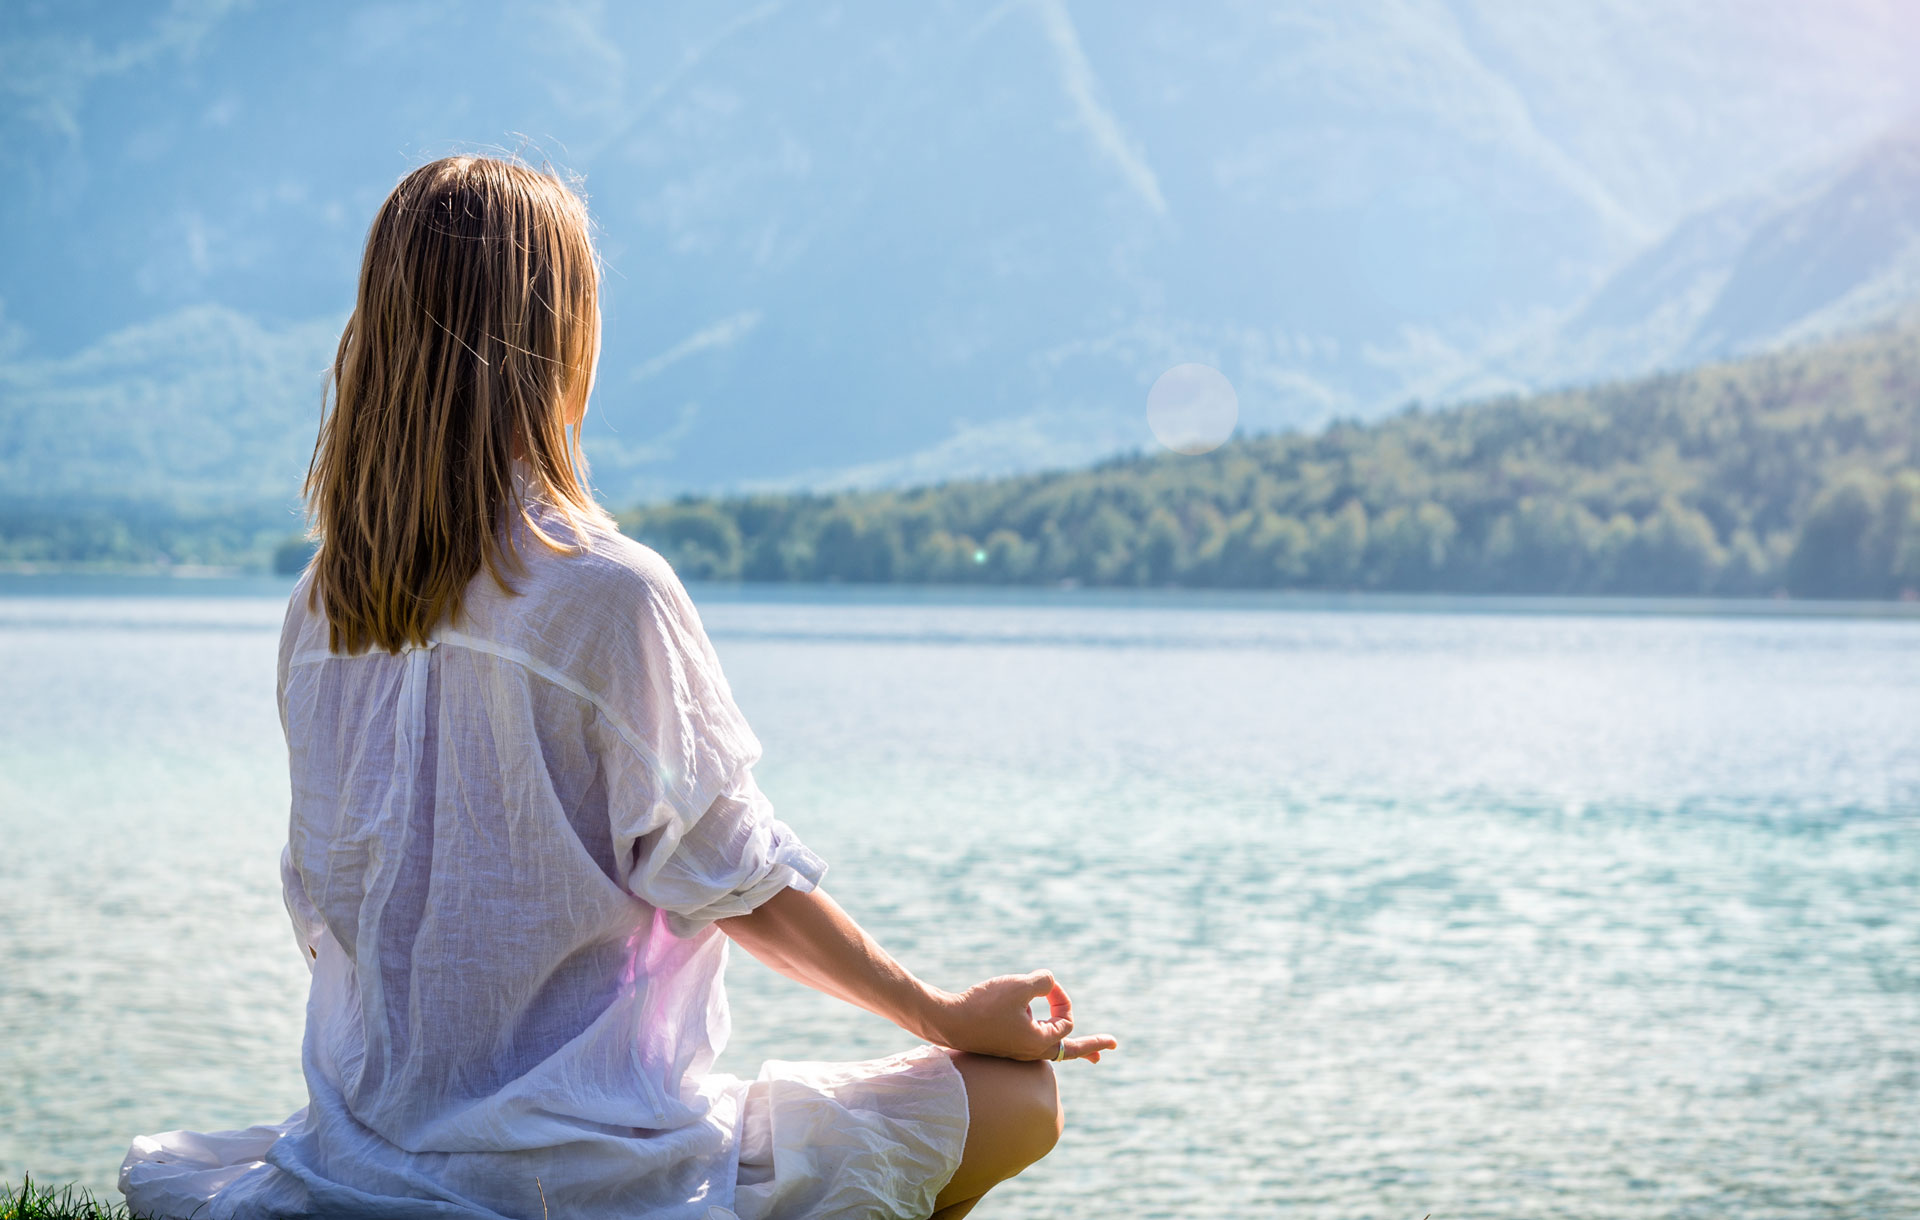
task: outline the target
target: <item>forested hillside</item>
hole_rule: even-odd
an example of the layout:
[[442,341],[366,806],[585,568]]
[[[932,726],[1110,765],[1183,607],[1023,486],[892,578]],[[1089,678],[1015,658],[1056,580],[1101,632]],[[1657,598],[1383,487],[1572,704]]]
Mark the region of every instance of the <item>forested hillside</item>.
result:
[[[1134,456],[1079,470],[894,491],[682,499],[624,513],[622,527],[661,550],[689,580],[1056,584],[1584,594],[1707,594],[1885,598],[1920,592],[1920,329],[1910,328],[1657,378],[1438,411],[1407,410],[1381,422],[1237,440],[1206,456]],[[282,567],[301,562],[296,518],[281,504],[247,508],[0,500],[0,562],[111,567],[160,563],[267,566],[278,542]]]
[[[310,548],[296,535],[302,524],[298,512],[280,503],[213,507],[147,499],[107,502],[66,498],[49,502],[16,498],[0,492],[0,568],[104,571],[206,567],[233,570],[263,570],[271,566],[299,566]],[[276,555],[284,554],[287,563],[276,565]]]
[[1142,455],[1075,471],[884,492],[684,499],[627,513],[622,527],[663,551],[687,578],[872,582],[972,582],[1579,594],[1772,594],[1870,598],[1912,596],[1920,587],[1920,331],[1909,328],[1680,374],[1428,413],[1413,406],[1379,423],[1238,440],[1206,456]]

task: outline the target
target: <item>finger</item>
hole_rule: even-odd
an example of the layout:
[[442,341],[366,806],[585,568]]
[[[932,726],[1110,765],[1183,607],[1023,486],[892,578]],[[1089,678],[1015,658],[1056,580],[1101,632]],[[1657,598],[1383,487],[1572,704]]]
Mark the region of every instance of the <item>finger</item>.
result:
[[1049,1005],[1051,1017],[1056,1020],[1070,1019],[1071,1013],[1071,1001],[1063,987],[1055,982],[1046,994]]
[[1042,969],[1018,977],[1023,989],[1031,999],[1049,995],[1058,985],[1051,971]]
[[1102,1051],[1117,1049],[1117,1041],[1109,1036],[1089,1036],[1066,1040],[1066,1059],[1085,1058],[1093,1062],[1098,1062]]
[[1062,1039],[1071,1028],[1071,1000],[1049,970],[1039,970],[1020,978],[1027,989],[1026,994],[1034,998],[1045,997],[1049,1008],[1048,1018],[1035,1018],[1035,1024],[1051,1038]]

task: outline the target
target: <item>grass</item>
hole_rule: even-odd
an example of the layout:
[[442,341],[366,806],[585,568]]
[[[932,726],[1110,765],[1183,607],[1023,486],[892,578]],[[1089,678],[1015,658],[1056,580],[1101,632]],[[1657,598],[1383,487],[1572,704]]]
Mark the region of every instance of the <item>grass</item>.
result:
[[0,1220],[133,1220],[124,1204],[105,1202],[95,1198],[89,1191],[73,1186],[55,1188],[36,1184],[28,1175],[17,1188],[0,1182]]

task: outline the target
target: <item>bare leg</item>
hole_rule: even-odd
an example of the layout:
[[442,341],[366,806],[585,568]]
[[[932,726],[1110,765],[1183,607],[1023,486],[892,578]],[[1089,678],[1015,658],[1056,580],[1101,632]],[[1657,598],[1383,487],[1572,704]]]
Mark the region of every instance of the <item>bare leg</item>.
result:
[[1051,1062],[1023,1062],[949,1051],[966,1085],[970,1123],[959,1168],[936,1199],[933,1220],[960,1220],[988,1190],[1044,1157],[1057,1144],[1064,1121]]

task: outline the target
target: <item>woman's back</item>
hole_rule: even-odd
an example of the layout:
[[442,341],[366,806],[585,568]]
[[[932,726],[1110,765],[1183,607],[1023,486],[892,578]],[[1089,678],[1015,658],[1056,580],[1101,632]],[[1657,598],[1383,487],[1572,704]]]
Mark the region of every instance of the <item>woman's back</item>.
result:
[[[318,1162],[353,1157],[409,1180],[428,1157],[436,1187],[510,1215],[531,1191],[583,1215],[568,1178],[602,1189],[610,1172],[633,1183],[624,1205],[688,1200],[733,1142],[726,1078],[706,1076],[729,1027],[720,979],[726,943],[709,921],[748,910],[785,885],[812,885],[824,867],[768,814],[748,772],[759,747],[735,707],[692,608],[670,570],[650,551],[607,531],[585,530],[578,555],[527,545],[513,595],[477,577],[457,626],[437,631],[427,646],[343,656],[328,651],[326,620],[297,588],[282,635],[280,693],[294,783],[290,835],[284,866],[289,908],[315,974],[305,1058],[312,1098],[307,1145]],[[505,1182],[484,1155],[554,1145],[568,1149],[539,1178]]]

